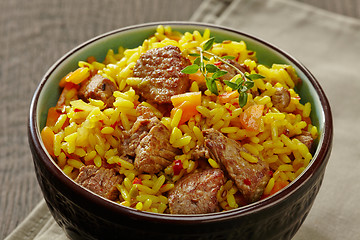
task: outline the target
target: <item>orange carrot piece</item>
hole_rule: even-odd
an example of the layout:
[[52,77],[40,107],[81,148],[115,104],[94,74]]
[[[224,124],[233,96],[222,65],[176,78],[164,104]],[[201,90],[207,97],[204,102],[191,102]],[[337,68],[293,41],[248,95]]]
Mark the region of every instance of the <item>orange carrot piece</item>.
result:
[[186,122],[192,117],[198,113],[196,109],[197,106],[201,105],[201,92],[190,92],[186,93],[177,95],[171,97],[171,100],[174,106],[173,110],[171,112],[171,117],[175,113],[177,109],[181,109],[182,111],[182,116],[180,121],[179,124],[182,124]]
[[175,113],[177,109],[182,109],[182,115],[179,123],[180,125],[188,121],[191,117],[195,116],[198,112],[196,109],[196,106],[198,105],[192,105],[194,104],[188,101],[184,101],[183,103],[176,107],[171,110],[171,115],[172,117]]
[[94,56],[90,56],[86,58],[88,59],[86,61],[91,64],[92,63],[96,61],[96,58]]
[[240,114],[239,118],[242,125],[246,130],[253,131],[259,131],[260,123],[260,119],[263,113],[264,107],[264,105],[253,105],[249,107],[246,110]]
[[77,91],[79,87],[80,86],[71,82],[66,82],[64,87],[62,91],[62,93],[61,93],[56,106],[58,107],[63,106],[66,102],[66,97],[67,93],[73,89],[75,89]]
[[205,82],[205,78],[201,72],[199,70],[198,72],[191,74],[189,74],[189,79],[190,79],[199,83],[201,83]]
[[59,85],[61,88],[64,88],[67,82],[66,81],[66,76],[68,75],[65,76],[60,80]]
[[272,195],[279,191],[285,187],[289,184],[287,181],[279,180],[280,181],[276,181],[270,193],[270,195]]
[[188,92],[186,93],[180,94],[172,96],[171,99],[172,102],[174,107],[177,107],[184,102],[187,101],[191,103],[196,106],[201,105],[201,92]]
[[50,155],[54,157],[54,139],[55,135],[53,131],[47,126],[43,128],[41,132],[41,136],[46,149],[49,153]]
[[61,114],[58,110],[58,108],[56,107],[52,107],[50,108],[49,108],[47,117],[46,126],[50,127],[54,126],[57,120]]

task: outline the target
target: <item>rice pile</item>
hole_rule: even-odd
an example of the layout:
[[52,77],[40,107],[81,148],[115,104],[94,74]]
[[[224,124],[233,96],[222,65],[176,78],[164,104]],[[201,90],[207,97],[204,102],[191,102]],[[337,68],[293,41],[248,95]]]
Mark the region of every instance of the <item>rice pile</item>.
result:
[[[308,130],[315,140],[318,134],[316,126],[312,125],[309,117],[311,110],[311,103],[300,104],[300,96],[293,90],[299,80],[292,66],[275,64],[270,67],[259,64],[256,59],[256,53],[247,49],[245,42],[226,41],[214,44],[210,52],[220,56],[227,55],[235,56],[238,62],[247,66],[252,72],[266,77],[254,80],[253,92],[260,89],[262,93],[255,97],[249,94],[247,104],[241,108],[236,97],[225,102],[219,96],[227,96],[234,90],[217,80],[219,97],[215,97],[208,89],[202,94],[201,104],[195,108],[199,112],[184,124],[179,124],[182,112],[178,111],[171,117],[164,117],[157,107],[147,102],[139,103],[150,107],[163,124],[171,131],[170,144],[182,150],[182,154],[176,156],[174,162],[158,174],[149,174],[139,173],[132,164],[120,158],[118,148],[123,131],[130,129],[137,117],[136,107],[139,97],[131,87],[139,83],[139,79],[133,77],[133,69],[140,55],[151,49],[171,45],[178,46],[185,56],[193,61],[195,57],[187,56],[211,37],[209,31],[179,34],[168,27],[158,26],[156,33],[137,48],[131,49],[118,48],[117,53],[110,49],[103,62],[98,62],[92,57],[78,63],[80,68],[64,77],[67,82],[79,83],[88,77],[92,70],[116,83],[119,89],[114,94],[116,99],[112,108],[106,108],[101,100],[91,100],[87,103],[77,98],[76,87],[67,89],[62,95],[63,106],[61,111],[53,121],[48,119],[47,127],[53,132],[53,143],[49,151],[65,174],[75,179],[82,166],[91,164],[108,167],[115,163],[120,166],[120,173],[125,176],[124,181],[116,186],[121,194],[117,203],[140,210],[166,214],[168,207],[167,193],[184,174],[194,172],[200,166],[192,157],[192,152],[197,145],[201,145],[204,141],[202,130],[210,128],[217,129],[228,137],[239,141],[249,151],[241,156],[251,162],[257,162],[256,156],[269,163],[273,174],[264,192],[264,197],[269,196],[295,179],[307,166],[313,157],[306,146],[297,139],[292,137]],[[231,179],[227,179],[217,195],[222,210],[229,210],[239,207],[235,200],[235,194],[239,191]],[[245,129],[239,121],[239,116],[253,105],[263,105],[262,114],[259,118],[259,130]],[[274,107],[271,98],[279,86],[289,90],[291,98],[289,105],[283,113]],[[190,88],[190,92],[199,92],[199,84],[194,80]],[[218,162],[211,158],[207,160],[213,168],[219,168]],[[65,87],[63,78],[59,85]]]

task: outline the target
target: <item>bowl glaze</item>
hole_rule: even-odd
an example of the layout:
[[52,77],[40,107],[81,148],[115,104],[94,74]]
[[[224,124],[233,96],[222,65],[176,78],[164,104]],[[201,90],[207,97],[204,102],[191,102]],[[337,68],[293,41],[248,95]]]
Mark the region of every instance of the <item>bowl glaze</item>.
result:
[[[67,53],[52,66],[44,76],[34,94],[31,105],[28,126],[28,136],[37,178],[47,204],[56,221],[71,239],[120,239],[126,236],[130,239],[272,239],[291,239],[304,221],[310,210],[321,185],[332,146],[333,130],[331,110],[327,98],[320,85],[308,69],[290,55],[276,47],[260,39],[238,31],[220,26],[199,23],[179,22],[158,22],[127,27],[109,32],[94,38],[80,45]],[[193,215],[172,215],[149,213],[122,206],[96,195],[77,184],[63,173],[46,151],[40,136],[40,131],[45,124],[48,108],[55,105],[60,93],[58,83],[63,76],[77,68],[77,62],[91,55],[102,61],[109,47],[115,49],[121,45],[127,48],[134,48],[141,44],[144,39],[152,35],[159,24],[172,26],[173,30],[186,31],[202,30],[209,28],[216,41],[221,41],[226,39],[235,40],[244,40],[249,49],[256,51],[259,62],[266,65],[274,63],[283,63],[293,65],[303,83],[296,89],[304,101],[310,101],[312,105],[311,119],[318,128],[320,134],[313,153],[313,159],[304,172],[294,181],[285,188],[272,196],[244,207],[220,213]]]

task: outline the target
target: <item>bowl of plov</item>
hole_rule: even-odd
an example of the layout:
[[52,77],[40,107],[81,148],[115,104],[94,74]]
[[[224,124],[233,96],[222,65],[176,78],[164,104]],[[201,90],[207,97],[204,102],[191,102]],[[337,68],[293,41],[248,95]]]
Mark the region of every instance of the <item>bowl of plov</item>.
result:
[[333,130],[331,108],[322,87],[308,69],[294,57],[268,42],[235,29],[210,24],[181,22],[157,22],[126,27],[100,35],[72,49],[51,66],[38,85],[31,103],[28,127],[28,136],[38,182],[50,211],[56,221],[70,239],[157,239],[292,239],[308,214],[320,188],[332,147]]

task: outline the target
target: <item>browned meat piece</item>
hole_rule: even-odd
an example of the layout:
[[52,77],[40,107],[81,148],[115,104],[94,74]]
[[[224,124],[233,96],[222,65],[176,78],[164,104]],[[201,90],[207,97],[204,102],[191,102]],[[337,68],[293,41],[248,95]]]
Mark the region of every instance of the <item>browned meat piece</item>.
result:
[[204,130],[205,140],[205,145],[209,150],[209,152],[213,159],[217,161],[228,174],[230,178],[234,181],[236,185],[248,203],[256,201],[260,198],[270,178],[270,170],[268,164],[259,159],[257,163],[251,163],[241,157],[239,152],[248,151],[241,146],[238,142],[232,139],[228,138],[218,131],[213,129]]
[[160,48],[152,49],[143,54],[137,62],[134,68],[134,76],[143,79],[139,86],[134,86],[135,91],[144,98],[159,103],[171,103],[171,96],[186,92],[190,86],[190,82],[187,74],[181,73],[182,69],[191,64],[189,60],[183,57],[179,48],[171,45]]
[[149,107],[140,104],[135,108],[139,116],[133,125],[131,129],[127,132],[124,131],[123,141],[119,148],[119,152],[123,154],[131,157],[135,157],[135,150],[138,145],[143,137],[148,133],[152,126],[156,125],[159,121]]
[[282,87],[280,88],[276,88],[276,92],[275,93],[272,97],[272,101],[274,105],[277,109],[281,111],[285,111],[285,109],[289,104],[291,99],[290,94],[290,93],[286,88]]
[[152,173],[156,173],[158,172],[172,163],[176,155],[180,154],[180,150],[173,147],[171,145],[169,142],[170,136],[170,132],[160,121],[155,126],[151,128],[147,135],[143,137],[138,146],[135,150],[136,155],[134,164],[137,169],[142,172]]
[[211,213],[219,211],[219,204],[216,196],[219,189],[224,183],[224,176],[223,172],[219,169],[210,169],[190,174],[186,176],[178,182],[176,183],[175,188],[171,190],[168,197],[170,213],[175,214],[196,214]]
[[311,149],[312,145],[312,144],[314,140],[310,133],[311,132],[303,131],[302,134],[295,136],[295,138],[296,138],[301,142],[306,145],[309,150]]
[[210,158],[210,156],[207,148],[203,145],[198,145],[198,147],[197,145],[192,153],[192,158],[195,160],[204,159],[208,160],[206,159]]
[[107,107],[112,107],[115,100],[115,97],[113,96],[113,92],[117,90],[117,86],[110,80],[101,76],[102,75],[95,75],[89,80],[81,84],[81,86],[79,90],[79,97],[85,101],[88,101],[89,97],[90,98],[98,100],[102,100],[105,103]]
[[171,146],[169,142],[171,132],[154,116],[150,110],[149,111],[144,107],[138,108],[136,109],[144,115],[139,116],[129,132],[125,134],[125,137],[122,144],[119,148],[119,152],[130,157],[135,157],[134,163],[136,168],[141,172],[154,173],[158,172],[172,163],[176,155],[181,154],[180,150]]
[[[228,65],[223,63],[218,67],[222,70],[227,71],[227,74],[226,74],[219,78],[221,81],[226,80],[230,80],[236,75],[240,73],[235,69],[232,67]],[[242,72],[245,73],[247,70],[245,65],[241,65],[237,62],[233,60],[230,59],[226,60],[226,61],[237,68]]]
[[149,132],[151,128],[159,123],[159,121],[156,117],[152,117],[151,119],[144,118],[140,116],[136,121],[133,126],[128,132],[124,132],[124,138],[123,143],[119,148],[120,152],[125,155],[127,155],[133,157],[136,155],[135,150],[139,145],[141,141]]
[[80,172],[78,176],[75,181],[84,187],[97,194],[110,200],[115,200],[118,198],[119,192],[116,187],[116,184],[120,184],[123,180],[122,176],[117,174],[113,169],[98,168],[93,165],[88,165],[80,168]]
[[148,107],[142,104],[139,104],[136,108],[137,113],[143,118],[148,119],[149,119],[153,117],[155,117],[155,115],[152,110]]

